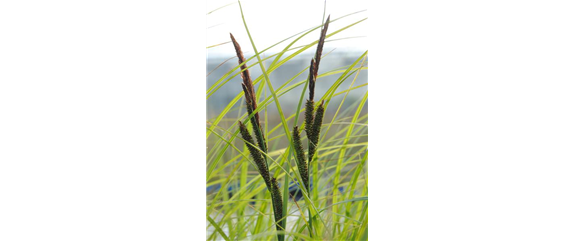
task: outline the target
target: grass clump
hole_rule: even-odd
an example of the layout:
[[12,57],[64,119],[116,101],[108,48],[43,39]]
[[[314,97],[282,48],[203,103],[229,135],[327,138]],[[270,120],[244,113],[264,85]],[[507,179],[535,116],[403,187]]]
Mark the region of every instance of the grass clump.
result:
[[[207,240],[365,240],[368,232],[367,139],[368,115],[366,111],[366,92],[361,99],[359,92],[366,90],[367,83],[355,84],[362,71],[366,70],[367,51],[358,57],[337,66],[326,64],[334,51],[323,51],[324,44],[339,40],[331,37],[366,20],[362,19],[339,27],[335,24],[331,24],[331,30],[327,31],[330,24],[354,15],[358,12],[332,19],[328,17],[316,26],[291,36],[278,43],[287,41],[288,45],[277,53],[266,54],[271,47],[258,51],[248,29],[242,11],[242,18],[254,52],[252,56],[245,56],[236,38],[229,34],[238,62],[209,87],[206,94],[208,101],[219,94],[227,83],[241,88],[223,110],[219,110],[207,121]],[[296,71],[285,81],[273,87],[269,77],[274,71],[306,50],[317,47],[309,63]],[[295,108],[282,108],[279,99],[295,90],[300,97]],[[320,38],[300,45],[302,38],[317,30]],[[232,80],[241,75],[241,84]],[[231,49],[224,43],[219,46]]]

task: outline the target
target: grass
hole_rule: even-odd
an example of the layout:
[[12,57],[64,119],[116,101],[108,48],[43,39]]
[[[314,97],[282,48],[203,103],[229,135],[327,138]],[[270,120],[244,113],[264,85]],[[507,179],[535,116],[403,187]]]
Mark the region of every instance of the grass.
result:
[[[330,52],[322,54],[322,42],[327,46],[336,34],[363,22],[367,18],[330,30],[325,23],[340,21],[359,12],[323,21],[319,25],[286,38],[276,44],[259,51],[251,35],[240,2],[238,9],[250,41],[248,46],[254,51],[254,57],[239,57],[238,65],[219,78],[206,92],[207,102],[225,85],[244,86],[239,88],[237,94],[215,118],[207,120],[207,214],[207,240],[363,240],[368,238],[368,148],[368,133],[367,92],[359,99],[347,99],[353,92],[366,89],[367,84],[355,85],[358,75],[365,74],[368,52],[364,52],[350,64],[319,71],[319,61],[330,57]],[[270,74],[287,62],[313,47],[317,49],[309,67],[303,68],[279,86],[272,86]],[[284,109],[280,102],[285,94],[299,89],[301,93],[295,110]],[[285,41],[288,45],[277,53],[266,55],[271,48]],[[220,47],[238,48],[239,43],[234,39],[228,43],[217,44]],[[317,34],[317,41],[300,43],[302,38],[310,34]],[[312,91],[317,85],[328,90],[320,97]],[[256,68],[263,73],[252,80],[248,70]],[[325,110],[322,122],[318,120],[320,109]],[[324,81],[328,76],[337,78],[333,83]],[[302,148],[305,142],[308,146],[307,153]],[[242,76],[243,83],[237,79],[238,75]],[[345,82],[349,87],[341,88]]]

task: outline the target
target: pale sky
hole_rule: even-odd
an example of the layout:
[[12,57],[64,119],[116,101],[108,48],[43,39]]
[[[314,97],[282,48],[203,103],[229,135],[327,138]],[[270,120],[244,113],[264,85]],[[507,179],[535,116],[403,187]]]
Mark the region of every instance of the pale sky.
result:
[[[300,0],[288,1],[242,0],[241,4],[249,30],[259,51],[295,34],[321,24],[323,16],[325,1],[311,0],[304,1]],[[242,20],[238,1],[218,0],[216,1],[207,1],[206,17],[207,21],[206,32],[207,32],[206,47],[230,41],[228,33],[232,33],[241,45],[246,54],[252,53],[252,48],[245,30]],[[325,47],[327,51],[337,47],[337,51],[367,51],[368,19],[345,30],[330,39],[337,39],[351,37],[360,37],[325,43]],[[367,0],[341,1],[327,0],[326,5],[325,18],[330,14],[332,20],[348,14],[367,9]],[[368,17],[368,11],[364,11],[331,23],[328,30],[328,34],[360,20]],[[231,44],[227,44],[208,49],[208,55],[232,54],[233,50],[229,48]],[[318,39],[320,32],[316,30],[299,41],[293,46],[298,46]],[[276,52],[288,44],[283,43],[269,51]]]

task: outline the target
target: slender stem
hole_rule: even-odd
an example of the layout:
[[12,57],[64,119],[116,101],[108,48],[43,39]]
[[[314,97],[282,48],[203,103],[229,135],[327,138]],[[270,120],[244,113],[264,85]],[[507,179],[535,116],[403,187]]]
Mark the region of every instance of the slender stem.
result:
[[[309,218],[308,225],[310,232],[310,236],[313,237],[312,230],[313,230],[312,219],[312,214],[310,206],[308,209],[308,214]],[[311,197],[311,192],[310,183],[308,183],[307,187],[306,185],[307,192],[309,197]],[[307,179],[310,180],[310,173],[308,170],[307,175]],[[310,198],[311,203],[313,199]]]

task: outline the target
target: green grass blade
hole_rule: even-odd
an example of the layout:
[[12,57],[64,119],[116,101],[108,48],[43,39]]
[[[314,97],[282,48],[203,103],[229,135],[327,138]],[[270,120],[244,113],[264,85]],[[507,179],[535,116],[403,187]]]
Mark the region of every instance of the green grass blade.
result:
[[228,241],[231,240],[227,236],[223,231],[219,225],[209,216],[207,216],[208,221],[213,225],[216,230],[221,236],[224,240]]

